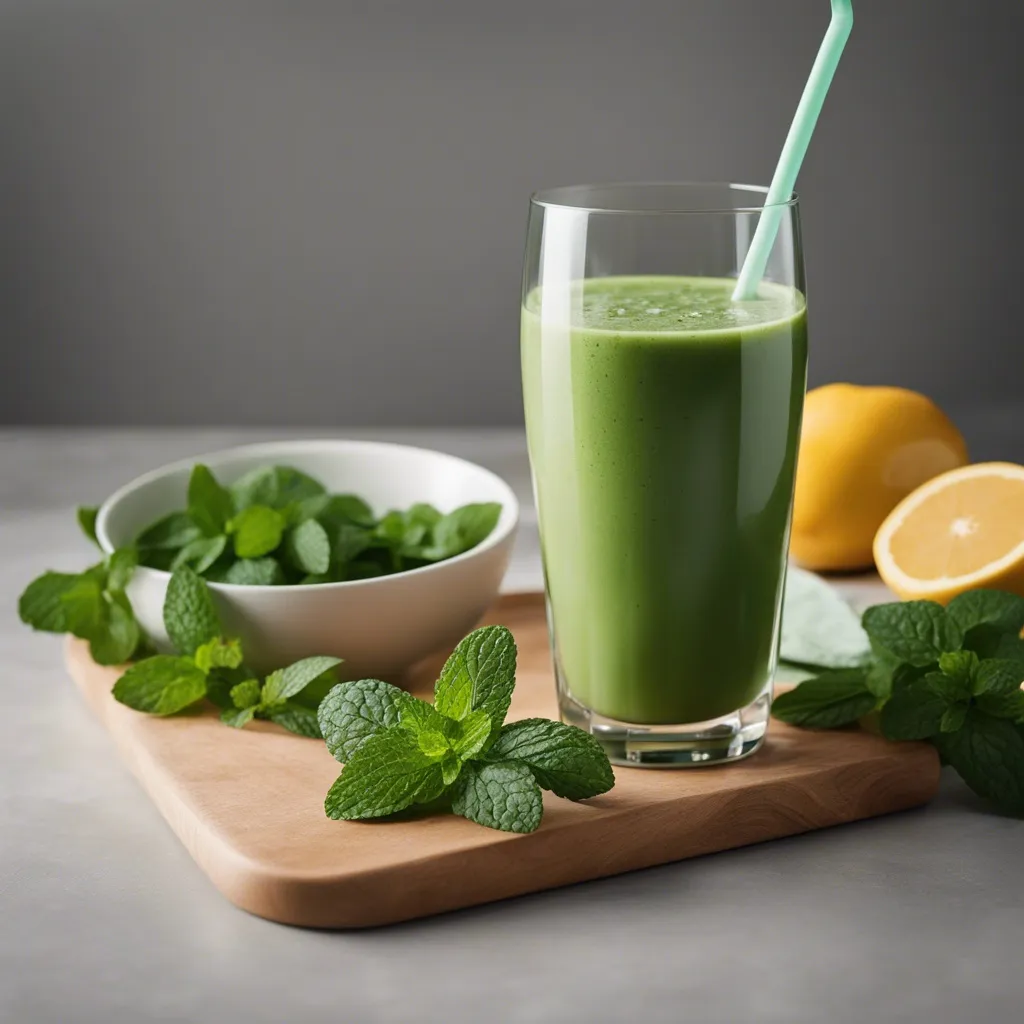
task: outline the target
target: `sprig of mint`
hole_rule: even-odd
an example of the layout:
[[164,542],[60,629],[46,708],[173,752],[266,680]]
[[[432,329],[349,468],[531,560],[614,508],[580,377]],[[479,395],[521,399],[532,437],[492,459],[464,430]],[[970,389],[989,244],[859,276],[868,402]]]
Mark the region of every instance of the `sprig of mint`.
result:
[[608,791],[614,784],[614,774],[602,747],[591,735],[575,727],[538,717],[503,725],[514,689],[517,651],[511,632],[503,626],[488,626],[472,632],[456,647],[437,680],[433,705],[379,680],[363,680],[335,685],[320,704],[318,718],[328,749],[345,767],[327,794],[324,811],[331,819],[374,819],[444,799],[454,813],[491,828],[520,833],[535,831],[542,815],[541,787],[570,800],[583,800]]
[[930,741],[970,787],[1005,813],[1024,815],[1024,646],[1024,597],[996,590],[975,590],[957,596],[945,607],[929,600],[883,604],[867,609],[861,621],[870,643],[870,653],[861,666],[825,671],[775,698],[772,714],[789,724],[810,728],[835,728],[849,725],[877,710],[881,735],[893,740]]
[[[36,630],[72,634],[88,640],[93,661],[107,666],[132,662],[113,687],[116,700],[138,711],[162,716],[177,713],[206,698],[221,709],[221,720],[239,728],[255,718],[267,719],[303,737],[321,737],[315,709],[337,678],[338,657],[310,657],[270,674],[263,682],[246,666],[240,641],[226,637],[208,583],[180,554],[211,542],[226,545],[228,534],[243,534],[253,550],[259,551],[261,534],[274,524],[252,504],[244,514],[244,523],[232,512],[235,500],[204,467],[193,473],[189,489],[189,512],[169,515],[142,534],[152,550],[166,553],[168,563],[179,561],[168,583],[163,610],[164,627],[176,654],[154,654],[135,618],[126,590],[139,561],[135,547],[118,550],[79,574],[48,572],[30,583],[19,599],[20,619]],[[320,485],[294,470],[276,469],[247,475],[235,487],[274,500],[305,502],[317,499]],[[280,567],[274,559],[253,557],[235,561],[229,573],[236,582],[281,582]],[[76,517],[87,538],[96,544],[96,508],[79,508]],[[359,499],[342,499],[340,507],[360,519],[367,513]],[[323,509],[336,500],[324,495]]]
[[419,503],[404,511],[391,510],[378,520],[365,500],[355,495],[329,494],[321,482],[289,466],[258,467],[225,488],[206,465],[197,464],[191,472],[186,509],[171,513],[142,531],[136,541],[141,565],[171,571],[186,565],[210,581],[249,585],[309,584],[364,579],[416,568],[451,558],[478,545],[493,531],[502,508],[498,503],[469,504],[444,515],[431,505]]
[[[137,554],[133,548],[118,549],[98,563],[77,574],[47,572],[30,583],[19,599],[18,609],[21,620],[35,630],[58,633],[70,633],[88,641],[93,660],[102,665],[114,665],[126,662],[146,646],[146,641],[134,615],[125,591],[137,566]],[[77,510],[78,522],[87,538],[97,544],[95,526],[97,509],[84,507]]]
[[119,702],[138,711],[162,716],[177,713],[207,697],[221,709],[221,721],[239,729],[255,718],[267,719],[299,735],[315,738],[321,737],[315,710],[326,689],[336,681],[335,670],[342,660],[326,656],[307,658],[272,673],[262,682],[245,665],[240,640],[224,637],[221,623],[207,582],[186,565],[175,570],[169,582],[163,610],[164,626],[177,655],[155,655],[133,663],[114,685],[113,695]]

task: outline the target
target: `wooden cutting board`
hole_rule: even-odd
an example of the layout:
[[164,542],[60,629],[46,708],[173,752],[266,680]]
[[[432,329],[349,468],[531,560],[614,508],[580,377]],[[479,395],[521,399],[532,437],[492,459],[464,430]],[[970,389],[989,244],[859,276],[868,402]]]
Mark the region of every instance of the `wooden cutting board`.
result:
[[[219,723],[213,708],[163,719],[135,713],[109,695],[120,670],[95,666],[84,643],[70,638],[65,649],[68,668],[90,705],[113,736],[123,756],[196,862],[228,900],[256,915],[293,925],[336,928],[382,925],[754,843],[909,808],[930,800],[938,786],[939,762],[932,747],[921,744],[893,744],[862,731],[803,732],[773,721],[764,747],[750,759],[733,765],[672,771],[616,767],[616,787],[609,793],[579,805],[544,794],[545,812],[540,830],[528,835],[498,833],[449,814],[383,823],[337,822],[325,818],[321,801],[340,770],[322,742],[297,737],[265,722],[236,731]],[[510,626],[519,646],[519,675],[509,718],[557,715],[542,596],[503,596],[486,619]],[[426,666],[416,691],[428,696],[436,666]]]

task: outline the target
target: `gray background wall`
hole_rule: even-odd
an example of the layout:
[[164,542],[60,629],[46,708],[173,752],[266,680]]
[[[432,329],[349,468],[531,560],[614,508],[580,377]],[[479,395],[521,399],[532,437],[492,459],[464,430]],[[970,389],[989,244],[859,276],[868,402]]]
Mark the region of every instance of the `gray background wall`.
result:
[[[8,423],[460,424],[506,424],[521,419],[517,348],[518,288],[527,195],[536,187],[608,179],[682,178],[766,181],[828,18],[826,0],[559,0],[275,3],[7,0],[0,9],[0,418]],[[902,384],[925,390],[950,407],[1020,413],[1024,345],[1019,315],[1024,224],[1020,199],[1024,15],[1017,0],[858,0],[856,27],[801,177],[813,336],[812,383],[835,379]]]

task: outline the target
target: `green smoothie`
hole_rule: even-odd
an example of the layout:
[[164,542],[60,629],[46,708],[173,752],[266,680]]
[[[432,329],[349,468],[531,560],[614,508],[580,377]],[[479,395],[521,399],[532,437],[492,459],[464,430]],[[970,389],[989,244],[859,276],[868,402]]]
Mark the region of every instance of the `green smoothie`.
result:
[[530,294],[523,312],[522,359],[526,417],[558,671],[572,698],[603,717],[641,725],[699,723],[746,706],[762,692],[773,670],[806,367],[807,340],[804,298],[797,290],[764,282],[757,300],[734,303],[730,296],[735,282],[723,279],[676,277],[610,277],[585,280],[545,301],[541,288]]

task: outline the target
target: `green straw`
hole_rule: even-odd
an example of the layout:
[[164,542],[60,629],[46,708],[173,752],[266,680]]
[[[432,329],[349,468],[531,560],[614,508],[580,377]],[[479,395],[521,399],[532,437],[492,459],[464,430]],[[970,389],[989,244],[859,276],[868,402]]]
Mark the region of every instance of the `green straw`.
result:
[[785,203],[792,197],[796,180],[833,77],[853,24],[852,0],[831,0],[832,18],[807,82],[779,159],[752,242],[744,260],[732,298],[737,301],[755,298],[779,229]]

